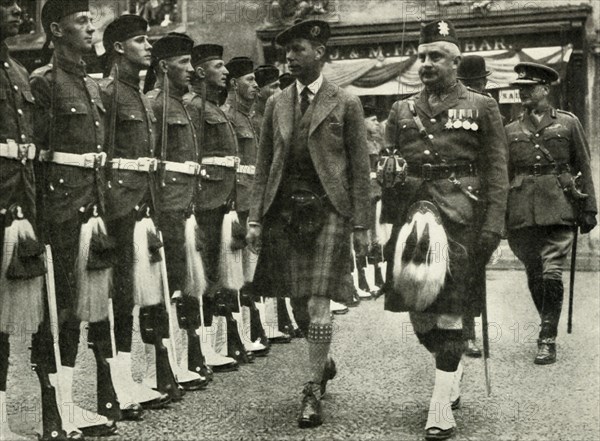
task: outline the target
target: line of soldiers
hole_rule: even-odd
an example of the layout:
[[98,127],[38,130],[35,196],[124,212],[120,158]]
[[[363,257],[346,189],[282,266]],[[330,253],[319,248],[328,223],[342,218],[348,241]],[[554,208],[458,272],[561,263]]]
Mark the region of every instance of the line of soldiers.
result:
[[[204,389],[215,373],[231,371],[268,353],[271,343],[287,343],[301,334],[288,299],[263,299],[250,289],[257,253],[245,245],[245,233],[258,139],[261,107],[280,86],[279,70],[273,66],[255,66],[249,58],[237,57],[224,64],[221,45],[197,45],[185,34],[171,33],[151,46],[147,37],[148,22],[136,15],[123,15],[108,25],[103,35],[105,78],[97,82],[87,75],[82,57],[92,49],[93,25],[88,0],[47,0],[41,12],[47,43],[55,48],[50,63],[30,74],[9,55],[5,40],[17,32],[21,8],[13,0],[1,3],[0,84],[2,120],[0,124],[0,229],[2,233],[0,318],[0,440],[19,438],[8,428],[6,397],[10,335],[33,331],[31,362],[39,378],[42,392],[42,440],[58,440],[117,434],[116,420],[139,420],[145,409],[156,409],[183,398],[186,392]],[[77,360],[82,321],[87,323],[87,345],[93,350],[97,368],[97,412],[80,409],[73,400],[73,375]],[[146,368],[142,383],[133,380],[131,349],[137,322],[145,348]],[[224,87],[231,91],[230,105],[220,108],[219,96]],[[140,71],[147,69],[146,95],[140,89]],[[250,111],[255,100],[258,111]]]
[[[409,311],[420,342],[436,357],[436,380],[426,427],[426,439],[446,439],[454,434],[456,424],[449,410],[459,408],[463,344],[485,304],[485,265],[504,231],[506,212],[509,243],[526,265],[529,286],[542,323],[536,364],[548,364],[556,359],[555,340],[563,294],[561,269],[573,239],[573,226],[578,222],[584,234],[595,226],[596,207],[587,146],[577,117],[549,107],[548,86],[558,75],[544,66],[522,63],[515,68],[526,113],[504,129],[495,100],[455,81],[460,53],[453,24],[441,19],[423,27],[419,47],[423,93],[395,103],[388,118],[384,144],[393,155],[384,160],[384,170],[375,171],[377,149],[367,150],[370,113],[364,119],[359,100],[330,83],[320,74],[330,27],[317,20],[296,24],[278,36],[293,74],[281,95],[275,93],[286,79],[274,66],[256,66],[245,56],[223,62],[223,46],[195,43],[186,34],[172,33],[149,45],[146,20],[134,15],[121,16],[107,27],[103,36],[106,77],[97,83],[86,74],[82,56],[92,49],[93,28],[87,0],[47,0],[42,10],[42,24],[54,52],[51,62],[30,75],[10,57],[4,40],[18,31],[20,9],[14,0],[1,4],[0,127],[0,216],[2,236],[0,311],[0,408],[5,411],[10,333],[32,329],[32,362],[42,388],[43,420],[42,440],[114,435],[118,419],[139,419],[145,409],[160,408],[192,391],[205,388],[215,372],[229,371],[268,353],[270,342],[289,342],[292,335],[307,336],[311,379],[305,384],[299,427],[313,427],[322,424],[321,397],[337,369],[329,354],[332,336],[330,300],[348,301],[352,236],[361,275],[370,231],[378,229],[373,214],[378,197],[382,199],[381,221],[393,224],[389,245],[369,259],[377,266],[387,259],[386,310]],[[73,405],[73,379],[82,322],[88,322],[87,343],[94,353],[97,367],[97,415]],[[411,299],[406,296],[417,284],[400,289],[405,264],[432,264],[424,252],[437,235],[450,245],[450,268],[428,268],[416,282],[437,283],[439,289],[424,308],[422,289]],[[132,380],[132,338],[136,320],[145,346],[146,370],[142,384]],[[0,415],[0,440],[15,438]],[[384,185],[381,195],[370,187],[380,171]],[[148,68],[144,94],[139,87],[141,71]],[[179,355],[175,339],[182,338],[184,351]],[[422,229],[421,216],[429,219],[427,233]],[[582,172],[581,192],[573,176]],[[230,91],[222,107],[222,90]]]

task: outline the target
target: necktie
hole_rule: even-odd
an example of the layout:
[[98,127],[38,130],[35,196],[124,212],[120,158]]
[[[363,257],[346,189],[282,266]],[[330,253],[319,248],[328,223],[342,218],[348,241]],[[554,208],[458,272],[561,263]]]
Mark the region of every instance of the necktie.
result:
[[300,95],[301,95],[300,108],[300,109],[303,116],[310,104],[309,97],[310,91],[308,87],[304,87]]

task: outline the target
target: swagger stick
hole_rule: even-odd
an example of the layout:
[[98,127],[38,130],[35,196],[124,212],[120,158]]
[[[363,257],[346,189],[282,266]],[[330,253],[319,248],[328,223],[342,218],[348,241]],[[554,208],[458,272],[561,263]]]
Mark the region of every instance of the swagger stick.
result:
[[567,330],[568,334],[572,334],[572,319],[573,313],[574,293],[574,289],[576,269],[577,244],[578,240],[578,227],[579,226],[575,225],[574,230],[574,237],[573,241],[571,258],[570,273],[569,299],[568,308],[568,315]]
[[486,282],[484,277],[483,282],[483,292],[482,321],[483,352],[484,360],[484,366],[486,389],[487,396],[491,396],[491,379],[490,352],[489,335],[488,331],[489,325],[487,310],[487,301]]

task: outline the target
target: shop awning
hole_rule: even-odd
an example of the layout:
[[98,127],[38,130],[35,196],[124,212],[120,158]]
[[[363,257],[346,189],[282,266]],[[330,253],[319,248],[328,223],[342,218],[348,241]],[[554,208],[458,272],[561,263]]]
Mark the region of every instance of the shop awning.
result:
[[[370,59],[337,60],[326,63],[323,73],[327,79],[356,95],[399,95],[415,93],[419,91],[422,86],[418,74],[418,63],[416,54],[411,56]],[[574,48],[570,44],[566,46],[541,47],[477,52],[469,52],[469,55],[479,55],[485,57],[487,69],[492,72],[488,80],[488,89],[496,89],[509,87],[509,83],[515,79],[516,75],[513,69],[517,63],[526,61],[542,63],[551,67],[558,71],[563,79],[566,73],[566,67]]]

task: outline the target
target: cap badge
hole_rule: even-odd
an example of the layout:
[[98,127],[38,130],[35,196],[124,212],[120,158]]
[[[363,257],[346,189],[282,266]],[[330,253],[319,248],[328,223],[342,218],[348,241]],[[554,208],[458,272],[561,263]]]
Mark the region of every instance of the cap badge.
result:
[[440,35],[444,36],[448,36],[450,31],[448,23],[444,22],[446,21],[441,21],[438,23],[439,33]]
[[523,69],[522,71],[518,72],[518,78],[520,78],[521,79],[526,77],[526,73]]
[[321,32],[321,30],[319,26],[313,26],[310,31],[311,36],[314,37],[318,37]]

